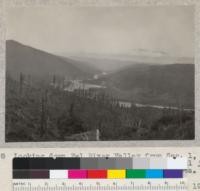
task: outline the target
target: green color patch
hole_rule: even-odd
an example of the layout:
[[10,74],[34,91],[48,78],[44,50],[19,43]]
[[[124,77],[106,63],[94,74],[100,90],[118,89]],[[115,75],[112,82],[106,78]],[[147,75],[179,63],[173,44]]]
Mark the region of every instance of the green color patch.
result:
[[131,169],[127,169],[126,172],[126,178],[145,178],[146,176],[146,170],[139,169],[135,170]]

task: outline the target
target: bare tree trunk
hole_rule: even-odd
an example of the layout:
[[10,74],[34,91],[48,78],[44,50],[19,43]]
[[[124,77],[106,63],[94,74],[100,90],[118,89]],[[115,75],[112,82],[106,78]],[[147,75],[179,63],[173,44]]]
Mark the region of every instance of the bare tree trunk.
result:
[[41,110],[41,126],[40,133],[40,137],[43,137],[45,129],[44,131],[45,128],[44,126],[45,116],[45,111],[44,106],[45,108],[44,103],[44,99],[42,96]]
[[41,111],[41,124],[40,137],[43,137],[45,135],[47,128],[47,93],[48,93],[46,89],[45,92],[43,96],[42,96]]
[[181,99],[179,97],[179,123],[181,130],[182,128],[182,108]]
[[21,92],[19,92],[21,96],[23,92],[23,89],[24,77],[22,73],[20,71],[20,87],[19,91]]

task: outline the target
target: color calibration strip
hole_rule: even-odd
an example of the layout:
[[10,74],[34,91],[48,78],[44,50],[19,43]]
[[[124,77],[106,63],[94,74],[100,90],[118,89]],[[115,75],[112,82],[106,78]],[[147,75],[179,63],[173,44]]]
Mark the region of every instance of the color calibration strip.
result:
[[157,159],[139,158],[55,158],[57,159],[49,158],[13,158],[13,179],[119,179],[142,178],[183,178],[183,170],[187,169],[187,159],[183,158],[176,158],[178,159],[168,158],[165,159],[161,158]]
[[142,178],[140,179],[147,178],[155,178],[159,179],[166,178],[183,178],[183,170],[153,170],[155,169],[147,170],[132,170],[134,169],[118,170],[109,169],[107,170],[14,170],[13,173],[13,179],[131,179]]

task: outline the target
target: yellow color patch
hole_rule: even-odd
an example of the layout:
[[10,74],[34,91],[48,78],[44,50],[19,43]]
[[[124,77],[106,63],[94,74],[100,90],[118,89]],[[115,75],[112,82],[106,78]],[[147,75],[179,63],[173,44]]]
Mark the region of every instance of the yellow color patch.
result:
[[126,176],[126,170],[107,170],[107,178],[110,179],[124,179]]

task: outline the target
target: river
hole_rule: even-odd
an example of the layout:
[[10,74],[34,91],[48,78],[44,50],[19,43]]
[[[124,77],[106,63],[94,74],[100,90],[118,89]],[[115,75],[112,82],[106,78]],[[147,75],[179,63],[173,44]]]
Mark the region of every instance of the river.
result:
[[[149,107],[159,109],[166,109],[177,110],[181,110],[177,107],[169,106],[156,105],[144,104],[139,103],[135,103],[133,104],[137,107],[141,107],[139,108],[144,107]],[[132,105],[132,103],[127,101],[119,101],[119,105],[125,107],[130,108]],[[187,111],[194,111],[194,109],[186,108],[182,108],[182,110]]]
[[69,91],[72,92],[79,89],[87,90],[92,89],[100,89],[105,88],[104,86],[93,84],[88,83],[84,83],[80,80],[70,80],[70,84],[66,87],[64,89],[65,91]]
[[[93,89],[101,89],[106,88],[105,86],[93,84],[87,83],[82,82],[82,80],[70,80],[70,84],[66,87],[63,89],[66,91],[72,92],[78,89],[82,89],[86,90]],[[159,109],[164,109],[179,110],[179,108],[177,107],[170,106],[156,105],[146,104],[138,103],[134,103],[135,106],[139,108],[146,107],[154,108]],[[131,108],[132,104],[132,103],[127,101],[123,101],[119,100],[118,102],[120,106],[126,107],[127,108]],[[194,109],[186,108],[182,108],[183,111],[194,111]],[[103,75],[105,75],[104,73]]]

